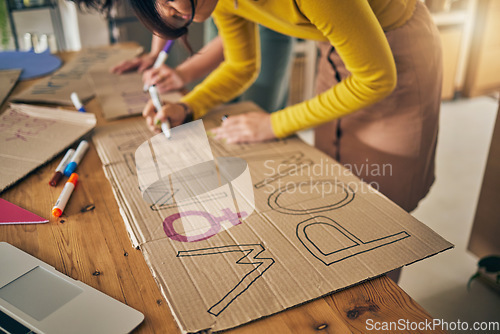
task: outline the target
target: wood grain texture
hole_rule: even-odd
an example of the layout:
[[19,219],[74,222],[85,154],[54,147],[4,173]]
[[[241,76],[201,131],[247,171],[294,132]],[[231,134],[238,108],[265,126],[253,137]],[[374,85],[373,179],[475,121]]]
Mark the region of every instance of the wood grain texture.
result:
[[[80,176],[79,182],[62,216],[56,220],[50,212],[64,185],[63,181],[54,188],[47,184],[63,154],[38,169],[14,186],[2,193],[1,197],[41,216],[49,219],[49,223],[38,225],[0,225],[0,241],[6,241],[55,267],[58,271],[83,282],[133,307],[145,315],[145,320],[133,333],[180,333],[168,306],[155,282],[140,251],[132,247],[109,182],[105,176],[93,142],[89,141],[90,147],[77,170]],[[400,288],[384,276],[342,291],[226,332],[236,334],[259,333],[367,333],[365,321],[370,318],[379,321],[396,321],[403,318],[412,321],[431,321],[431,317]],[[87,111],[96,113],[99,126],[120,121],[106,122],[100,112],[100,107],[95,99],[86,105]],[[15,87],[14,94],[34,83],[28,80]],[[63,60],[70,60],[72,53],[62,54]]]

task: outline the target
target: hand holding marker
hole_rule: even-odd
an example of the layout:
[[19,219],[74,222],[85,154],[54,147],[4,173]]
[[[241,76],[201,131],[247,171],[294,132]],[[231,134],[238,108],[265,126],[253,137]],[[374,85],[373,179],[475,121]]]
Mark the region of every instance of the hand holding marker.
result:
[[[159,96],[158,92],[155,86],[154,85],[149,87],[149,92],[154,106],[156,110],[156,112],[158,112],[162,110],[162,105]],[[171,136],[170,128],[170,124],[167,119],[166,121],[165,121],[161,123],[161,127],[162,131],[169,140]]]
[[82,140],[78,146],[70,161],[66,167],[64,171],[64,175],[69,176],[75,171],[78,165],[89,146],[88,142],[86,140]]
[[50,179],[49,184],[50,185],[55,187],[62,177],[63,175],[64,170],[68,164],[75,151],[74,149],[69,149],[66,153],[61,161],[57,167],[54,174],[52,178]]
[[65,185],[57,201],[52,210],[52,213],[54,217],[59,217],[61,216],[70,197],[77,183],[78,179],[78,174],[74,173],[72,173]]
[[[168,56],[168,54],[174,43],[174,40],[171,40],[167,41],[164,47],[160,52],[153,66],[154,69],[159,67],[167,60]],[[148,92],[149,87],[146,83],[143,88],[144,92]]]
[[70,96],[72,102],[77,110],[81,112],[86,112],[85,107],[84,109],[83,105],[80,100],[76,92],[72,92]]

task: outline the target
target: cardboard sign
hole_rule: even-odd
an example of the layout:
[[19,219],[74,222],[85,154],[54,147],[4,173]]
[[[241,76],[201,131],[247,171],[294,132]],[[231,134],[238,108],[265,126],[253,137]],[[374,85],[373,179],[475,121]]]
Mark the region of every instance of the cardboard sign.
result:
[[35,106],[12,104],[0,117],[0,165],[2,169],[0,176],[0,192],[17,181],[42,164],[50,160],[96,126],[95,114],[67,111],[59,109],[36,107]]
[[13,88],[18,80],[19,77],[22,71],[21,69],[14,69],[12,70],[1,70],[0,73],[0,105],[2,105],[5,99]]
[[[193,176],[187,187],[195,196],[177,199],[179,191],[173,182],[177,175],[160,176],[166,186],[155,189],[163,195],[155,197],[157,202],[149,203],[142,198],[143,185],[138,183],[136,174],[145,171],[143,161],[134,160],[136,149],[142,145],[154,147],[161,137],[153,137],[142,120],[134,120],[126,123],[98,129],[93,139],[113,188],[133,243],[139,246],[179,326],[183,332],[195,332],[206,329],[217,331],[228,329],[287,309],[439,253],[453,246],[329,157],[294,137],[285,140],[254,144],[227,145],[222,142],[208,139],[214,157],[237,157],[246,161],[251,177],[250,190],[243,187],[207,192],[210,196],[202,197],[190,184],[205,186],[201,174]],[[243,103],[220,108],[209,114],[204,121],[205,129],[220,125],[221,115],[259,110],[253,103]],[[255,207],[253,213],[245,216],[243,210],[224,207],[224,199],[233,198],[237,209],[245,197],[250,204],[253,196]],[[152,149],[159,173],[163,172],[161,150]],[[192,230],[185,228],[185,217],[205,228]],[[167,162],[176,167],[170,156]],[[158,171],[151,171],[153,178]],[[162,137],[168,148],[169,142]]]
[[108,71],[113,66],[124,60],[132,58],[141,52],[142,48],[121,48],[117,46],[105,47],[82,50],[70,61],[62,66],[60,69],[50,76],[39,81],[28,89],[13,97],[12,101],[29,102],[40,102],[67,105],[72,105],[70,94],[75,91],[83,102],[87,101],[94,96],[94,92],[88,82],[87,74],[90,69],[97,69]]
[[[143,91],[142,74],[134,72],[118,75],[111,73],[107,70],[94,70],[89,72],[89,79],[99,101],[104,118],[108,120],[129,116],[141,114],[145,105],[150,98],[149,93]],[[182,96],[179,92],[171,92],[173,93],[162,94],[161,98],[166,101],[175,102],[179,101]]]

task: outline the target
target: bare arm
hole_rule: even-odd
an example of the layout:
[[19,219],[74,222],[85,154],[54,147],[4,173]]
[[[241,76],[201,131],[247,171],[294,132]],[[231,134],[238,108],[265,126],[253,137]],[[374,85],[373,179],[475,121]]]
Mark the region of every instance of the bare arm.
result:
[[186,83],[194,81],[202,78],[218,67],[224,59],[222,39],[218,36],[207,44],[197,53],[178,66],[175,70],[179,73]]
[[174,69],[164,65],[158,68],[148,70],[143,73],[143,82],[148,85],[155,85],[161,93],[163,92],[180,89],[189,83],[202,78],[215,69],[224,59],[222,42],[220,37],[216,37],[206,45],[197,53],[185,61]]
[[138,72],[142,72],[151,67],[154,63],[158,55],[167,41],[156,35],[153,35],[151,46],[151,51],[138,57],[132,59],[126,60],[112,68],[111,72],[119,74],[137,69]]
[[[150,85],[154,84],[162,91],[178,89],[190,82],[200,79],[209,73],[219,65],[224,59],[222,39],[218,36],[206,45],[196,54],[185,61],[174,70],[164,65],[157,69],[152,69],[144,73],[143,81]],[[143,115],[146,119],[148,125],[152,131],[158,131],[155,125],[156,120],[162,120],[169,119],[172,126],[181,125],[187,113],[190,113],[189,106],[180,104],[165,103],[162,110],[156,113],[153,105],[150,100],[143,110]],[[171,84],[167,85],[162,85],[162,83],[176,83],[176,78],[180,80],[181,86],[173,89]],[[162,70],[164,74],[168,72],[167,77],[162,77],[157,74]]]
[[155,58],[156,58],[165,45],[166,44],[166,40],[158,36],[153,34],[151,45],[151,49],[149,55],[150,55]]

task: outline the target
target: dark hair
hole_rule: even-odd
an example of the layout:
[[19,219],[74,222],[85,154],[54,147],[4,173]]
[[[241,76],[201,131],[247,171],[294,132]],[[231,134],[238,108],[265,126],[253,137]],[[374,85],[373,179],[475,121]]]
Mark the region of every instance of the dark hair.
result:
[[173,27],[163,20],[159,14],[156,4],[156,0],[129,0],[131,5],[137,16],[148,29],[158,34],[163,38],[168,39],[175,39],[187,34],[187,26],[192,23],[195,12],[194,0],[190,0],[192,9],[192,14],[190,19],[185,26],[178,28]]
[[[187,26],[192,23],[195,12],[195,7],[194,0],[190,0],[192,9],[192,14],[190,19],[185,26],[178,28],[173,27],[162,19],[158,12],[156,4],[156,0],[128,0],[138,18],[149,30],[163,38],[169,40],[178,38],[182,36],[181,41],[190,49],[189,45],[185,37],[188,31]],[[70,0],[77,4],[80,9],[84,6],[88,8],[95,9],[109,16],[109,11],[117,0]]]
[[99,0],[70,0],[73,2],[77,5],[81,11],[82,7],[86,7],[90,9],[94,9],[107,15],[108,15],[111,8],[113,4],[113,0],[103,0],[105,1]]

